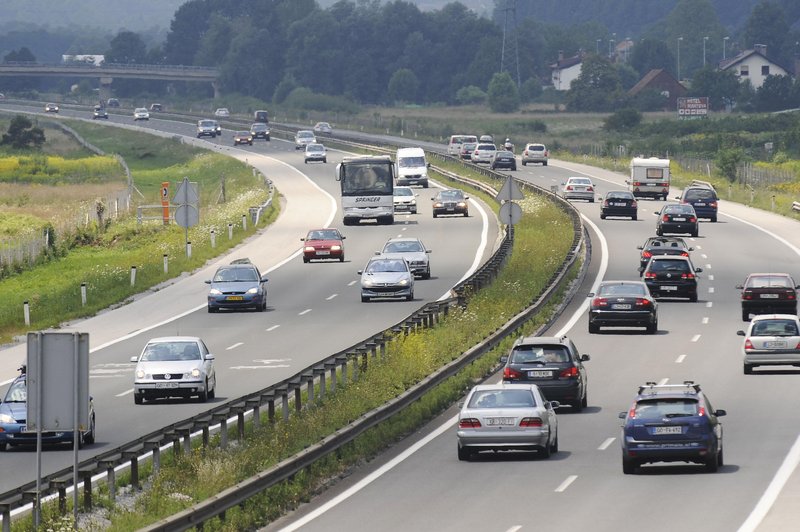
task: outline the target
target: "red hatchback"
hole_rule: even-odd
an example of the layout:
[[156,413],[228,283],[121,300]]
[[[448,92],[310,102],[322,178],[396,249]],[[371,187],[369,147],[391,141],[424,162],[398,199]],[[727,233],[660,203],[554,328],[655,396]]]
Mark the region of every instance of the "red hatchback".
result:
[[343,241],[345,238],[336,228],[323,228],[309,231],[306,237],[301,239],[305,244],[303,250],[303,262],[307,263],[312,260],[333,259],[337,259],[342,263],[345,257],[345,253]]

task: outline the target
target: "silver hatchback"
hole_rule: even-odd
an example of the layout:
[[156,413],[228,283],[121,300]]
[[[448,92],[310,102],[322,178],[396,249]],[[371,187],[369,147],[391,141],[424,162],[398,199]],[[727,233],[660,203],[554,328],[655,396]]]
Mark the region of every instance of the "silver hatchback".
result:
[[535,384],[519,384],[499,383],[477,385],[469,393],[460,411],[457,430],[458,444],[457,448],[459,460],[468,460],[480,451],[533,450],[538,451],[543,458],[549,458],[552,453],[558,452],[558,424],[555,408],[559,406],[558,401],[547,401]]
[[130,361],[136,363],[134,383],[134,400],[136,404],[141,404],[146,400],[171,397],[197,397],[201,403],[215,396],[216,388],[216,379],[214,365],[214,355],[210,353],[203,341],[197,337],[176,336],[153,338],[146,344],[140,355],[131,357]]
[[548,166],[548,158],[549,154],[544,144],[534,143],[530,143],[525,146],[521,156],[521,162],[523,166],[529,163],[540,163],[544,166]]
[[755,316],[750,323],[747,331],[737,331],[737,335],[744,336],[743,348],[743,374],[751,374],[753,368],[762,365],[782,365],[800,367],[800,320],[796,314],[766,314]]
[[476,164],[483,163],[490,164],[497,149],[494,144],[482,143],[478,143],[475,149],[472,153],[471,158],[471,162]]

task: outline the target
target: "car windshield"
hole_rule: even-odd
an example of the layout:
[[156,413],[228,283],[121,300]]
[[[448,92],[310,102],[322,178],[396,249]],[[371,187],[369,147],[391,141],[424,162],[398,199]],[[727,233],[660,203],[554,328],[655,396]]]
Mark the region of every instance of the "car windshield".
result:
[[236,135],[241,137],[245,137],[250,135],[250,132],[248,131],[238,131],[236,134]]
[[313,132],[309,131],[300,131],[296,134],[298,138],[313,138],[314,136]]
[[530,390],[479,390],[473,393],[468,404],[468,408],[480,409],[483,408],[530,408],[536,406],[535,398]]
[[494,145],[488,144],[481,144],[477,146],[477,150],[482,151],[495,151],[496,147]]
[[753,322],[750,336],[800,336],[798,329],[797,324],[794,320],[786,319],[764,319]]
[[366,270],[367,273],[396,272],[406,272],[408,269],[404,261],[400,260],[379,260],[370,262]]
[[566,347],[558,345],[521,345],[513,347],[509,361],[513,364],[527,364],[536,362],[549,363],[563,363],[569,361],[569,354]]
[[748,287],[759,288],[774,287],[789,288],[794,287],[787,277],[783,276],[755,276],[750,278],[747,284]]
[[306,240],[339,240],[340,238],[338,231],[332,229],[330,230],[319,230],[311,231],[307,236]]
[[398,162],[400,167],[406,168],[415,167],[425,166],[425,158],[422,156],[416,156],[412,157],[404,157],[400,158]]
[[394,253],[417,252],[421,252],[425,250],[419,241],[398,241],[396,242],[387,242],[383,250],[384,253]]
[[397,196],[412,196],[414,195],[413,191],[409,188],[400,187],[396,187],[394,191],[394,195]]
[[459,201],[463,199],[463,193],[460,191],[450,190],[452,191],[442,191],[439,195],[441,200],[459,200]]
[[307,145],[306,150],[310,152],[318,151],[320,152],[324,151],[324,146],[320,144],[311,144]]
[[259,124],[254,124],[251,126],[251,130],[254,131],[264,131],[268,128],[267,127],[265,124]]
[[631,199],[633,198],[632,194],[625,192],[610,192],[607,194],[607,198],[612,199]]
[[672,205],[668,206],[665,206],[663,212],[666,214],[688,214],[693,213],[693,207],[686,205]]
[[198,345],[194,342],[161,342],[147,345],[139,361],[182,361],[201,360],[202,358]]
[[352,164],[344,167],[345,174],[342,184],[342,194],[347,195],[370,194],[382,194],[393,195],[391,177],[388,164]]
[[255,270],[251,268],[220,268],[216,273],[213,280],[215,282],[252,282],[258,280],[258,276]]
[[3,402],[8,403],[25,403],[27,400],[27,391],[26,384],[24,379],[20,379],[13,382],[6,394]]
[[215,126],[215,122],[210,120],[203,120],[198,124],[202,127],[213,127]]
[[662,398],[664,399],[651,399],[638,401],[635,408],[635,418],[665,418],[694,416],[698,415],[698,402],[693,399],[676,398],[672,399]]
[[689,266],[686,261],[676,260],[659,260],[651,259],[650,266],[650,271],[654,272],[673,271],[677,271],[682,272],[689,271]]
[[645,286],[641,284],[609,284],[605,285],[601,285],[597,293],[602,296],[621,295],[626,295],[643,296],[647,295]]
[[529,151],[544,151],[545,147],[542,145],[529,145],[528,150]]

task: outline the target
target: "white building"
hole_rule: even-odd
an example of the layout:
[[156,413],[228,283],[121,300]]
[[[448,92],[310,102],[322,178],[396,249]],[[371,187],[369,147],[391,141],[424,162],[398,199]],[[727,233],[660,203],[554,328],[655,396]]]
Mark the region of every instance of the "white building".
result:
[[737,76],[740,82],[748,80],[754,89],[758,89],[763,85],[766,78],[771,75],[785,76],[791,74],[788,69],[772,61],[767,58],[765,45],[755,45],[753,49],[743,51],[734,57],[719,62],[719,70],[732,70]]
[[558,61],[550,66],[552,70],[551,79],[554,89],[560,91],[565,91],[570,89],[572,82],[580,76],[584,53],[579,53],[578,55],[568,58],[563,58],[563,52],[559,52]]

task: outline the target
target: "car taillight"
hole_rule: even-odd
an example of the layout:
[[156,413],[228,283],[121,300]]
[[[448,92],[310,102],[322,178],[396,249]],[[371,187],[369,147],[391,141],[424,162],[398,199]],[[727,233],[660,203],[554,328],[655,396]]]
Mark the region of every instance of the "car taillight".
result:
[[682,256],[688,257],[689,255],[689,253],[684,251],[684,252],[681,253],[681,257]]
[[592,191],[594,190],[593,187],[594,186],[588,186],[586,190],[588,191]]
[[609,202],[608,200],[604,200],[603,205],[604,207],[608,207],[609,206]]
[[795,348],[796,350],[800,350],[800,340]]
[[705,407],[701,405],[698,408],[698,416],[705,416]]
[[637,298],[636,302],[636,306],[648,306],[651,304],[650,300],[641,298]]
[[544,153],[545,158],[546,157],[549,156],[549,151],[546,150]]
[[692,273],[691,272],[687,273],[682,273],[681,276],[682,279],[694,279],[695,277],[696,276]]
[[654,279],[656,278],[656,274],[653,272],[645,272],[644,277],[648,279]]
[[505,369],[504,367],[503,378],[506,379],[519,379],[523,376],[521,372],[508,367],[506,367]]
[[748,337],[745,341],[744,346],[745,349],[754,349],[753,345],[750,339]]
[[635,418],[636,404],[632,405],[630,409],[629,408],[628,416],[630,419],[634,419]]
[[577,367],[572,366],[574,367],[567,368],[561,371],[559,375],[559,378],[566,378],[577,377],[578,375],[578,371]]
[[642,258],[650,258],[653,256],[652,253],[653,252],[647,251],[646,250],[642,252]]
[[543,423],[542,419],[538,417],[524,417],[520,422],[519,427],[542,427]]
[[634,186],[638,187],[641,186],[641,183],[637,181],[634,181],[633,183],[633,187]]
[[459,421],[459,428],[479,428],[482,426],[480,422],[477,418],[464,418]]
[[787,299],[792,300],[794,300],[796,297],[796,293],[790,292],[786,294]]
[[636,201],[634,201],[631,203],[631,207],[636,208],[637,208],[638,205]]
[[598,297],[599,298],[594,298],[592,301],[592,306],[599,307],[608,305],[608,302],[606,298],[602,298]]
[[669,220],[669,216],[667,215],[663,215],[662,220],[664,222],[668,222]]
[[571,185],[567,185],[569,186],[566,186],[566,190],[572,190],[572,186]]
[[717,208],[717,202],[710,202],[709,205],[710,207]]
[[689,222],[693,222],[692,223],[696,222],[696,217],[692,216],[689,217]]
[[742,293],[742,299],[747,300],[751,300],[752,298],[753,297],[751,292],[748,292],[746,291]]

